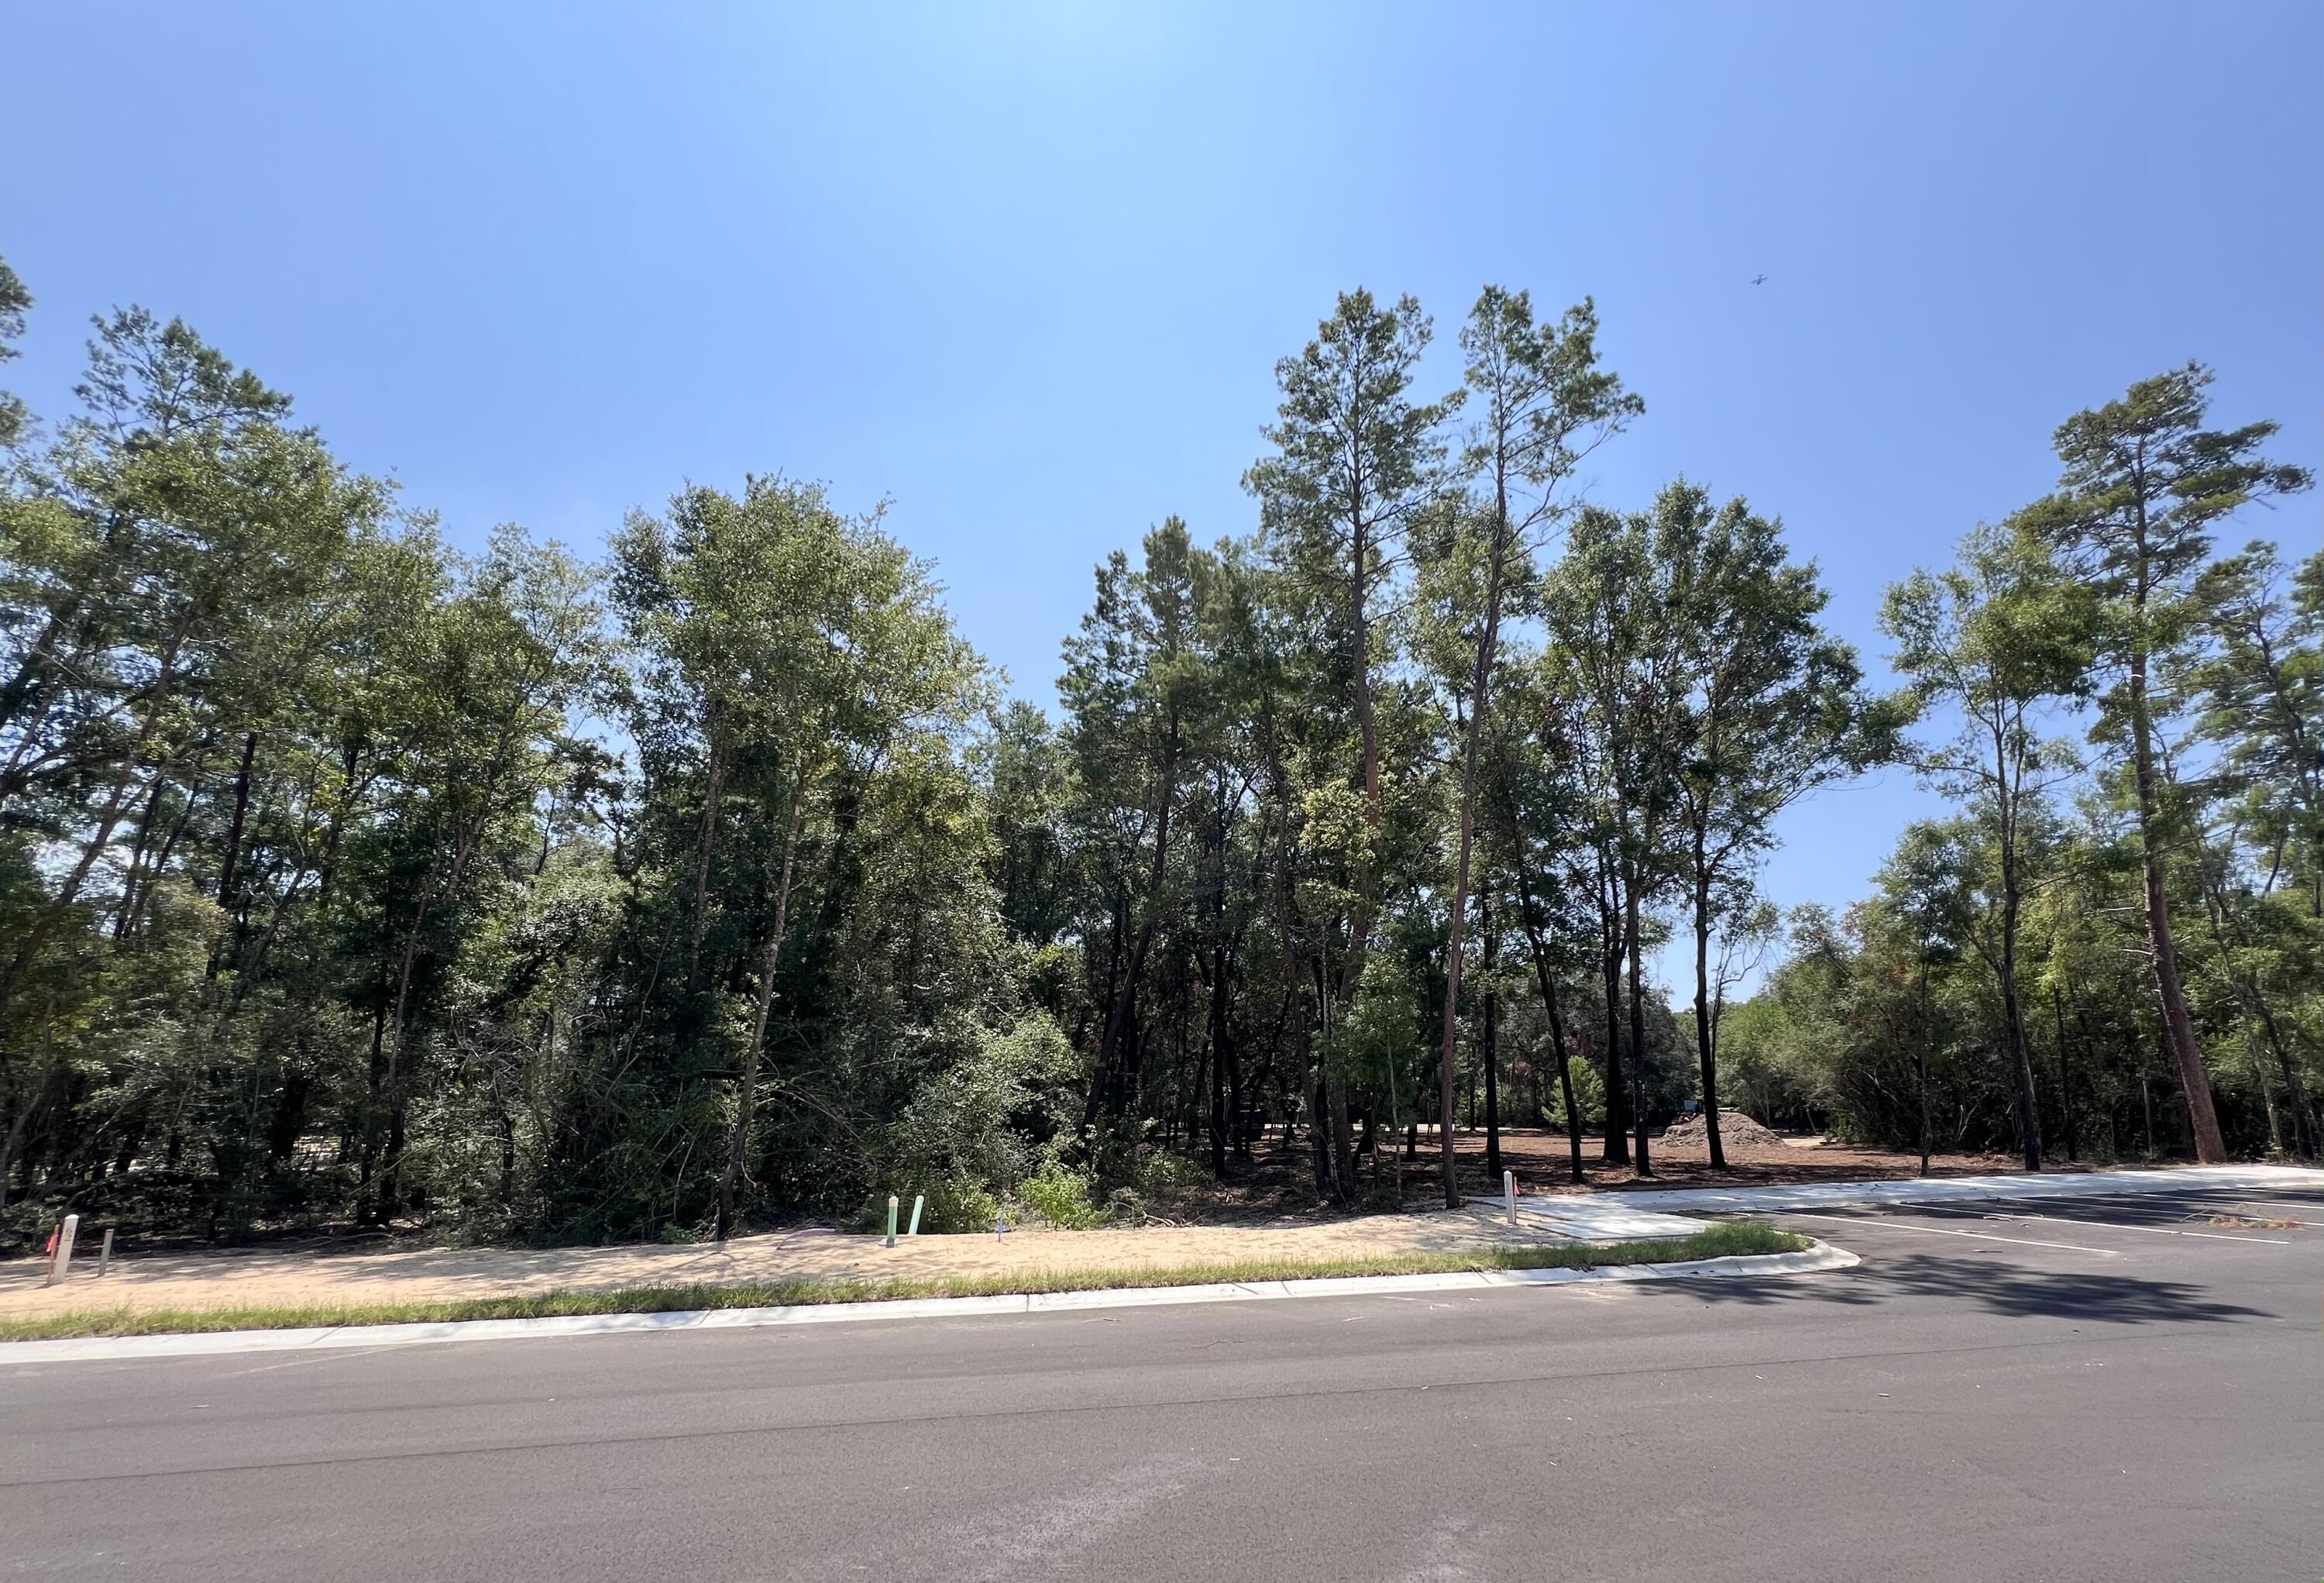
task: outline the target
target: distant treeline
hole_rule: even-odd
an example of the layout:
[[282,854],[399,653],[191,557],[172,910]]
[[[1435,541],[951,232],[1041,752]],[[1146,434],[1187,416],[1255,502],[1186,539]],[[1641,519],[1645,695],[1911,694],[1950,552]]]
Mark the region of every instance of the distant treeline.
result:
[[[984,1223],[1003,1199],[1072,1224],[1294,1144],[1315,1194],[1343,1204],[1451,1190],[1449,1153],[1421,1159],[1416,1125],[1452,1116],[1571,1128],[1572,1146],[1650,1171],[1651,1134],[1689,1098],[1886,1143],[2119,1155],[2313,1150],[2324,986],[2324,555],[2284,569],[2265,545],[2217,559],[2211,532],[2243,504],[2310,481],[2258,458],[2273,426],[2208,430],[2202,369],[2170,372],[2059,430],[2060,487],[1892,592],[1882,618],[1909,690],[1878,696],[1821,623],[1826,594],[1769,517],[1682,480],[1630,513],[1577,499],[1577,470],[1644,409],[1600,358],[1591,304],[1539,319],[1525,293],[1487,289],[1460,329],[1458,387],[1417,389],[1431,324],[1416,303],[1350,292],[1277,374],[1282,404],[1246,479],[1257,527],[1205,547],[1174,517],[1097,568],[1093,605],[1065,644],[1058,717],[1001,697],[921,560],[816,488],[772,473],[632,514],[595,561],[503,526],[473,556],[292,419],[290,401],[177,323],[132,309],[98,319],[77,411],[48,426],[0,396],[0,1231],[29,1238],[65,1208],[152,1235],[376,1224],[520,1237],[681,1237],[921,1191],[938,1227]],[[1907,829],[1874,895],[1840,917],[1803,910],[1760,994],[1726,1004],[1786,931],[1756,887],[1784,808],[1878,764],[1907,764],[1958,799],[1955,818]],[[1675,934],[1695,965],[1678,1015],[1646,968]],[[0,264],[0,350],[23,331],[30,295]]]

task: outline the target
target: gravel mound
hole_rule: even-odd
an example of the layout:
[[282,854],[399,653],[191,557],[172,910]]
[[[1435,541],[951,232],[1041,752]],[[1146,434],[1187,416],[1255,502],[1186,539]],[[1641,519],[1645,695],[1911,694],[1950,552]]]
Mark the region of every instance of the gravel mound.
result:
[[[1784,1145],[1780,1136],[1739,1110],[1722,1110],[1720,1116],[1720,1136],[1725,1148],[1779,1148]],[[1660,1141],[1668,1143],[1707,1148],[1707,1118],[1699,1112],[1673,1124],[1660,1134]]]

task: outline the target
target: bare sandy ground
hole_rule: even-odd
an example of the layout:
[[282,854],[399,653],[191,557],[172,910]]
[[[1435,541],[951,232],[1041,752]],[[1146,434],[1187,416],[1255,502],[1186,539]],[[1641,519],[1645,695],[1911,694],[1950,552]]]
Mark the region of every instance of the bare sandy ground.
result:
[[[1251,1199],[1229,1190],[1217,1195],[1221,1223],[1077,1231],[1010,1231],[1003,1242],[988,1233],[902,1239],[890,1250],[879,1239],[816,1228],[739,1238],[726,1244],[561,1248],[334,1247],[155,1254],[116,1258],[104,1281],[95,1278],[95,1230],[85,1225],[81,1251],[67,1283],[43,1290],[44,1259],[0,1261],[0,1317],[27,1317],[79,1309],[202,1309],[267,1305],[354,1305],[679,1285],[733,1285],[806,1277],[866,1278],[1020,1273],[1033,1271],[1161,1266],[1285,1258],[1322,1258],[1540,1244],[1541,1230],[1514,1231],[1483,1209],[1254,1219]],[[1504,1130],[1503,1154],[1526,1195],[1617,1195],[1632,1189],[1904,1178],[1917,1173],[1918,1157],[1806,1140],[1785,1140],[1785,1147],[1732,1151],[1729,1168],[1713,1171],[1701,1145],[1655,1146],[1655,1179],[1638,1180],[1627,1167],[1604,1164],[1595,1135],[1585,1140],[1586,1188],[1571,1184],[1565,1136],[1534,1128]],[[1482,1135],[1464,1130],[1455,1134],[1466,1191],[1499,1191],[1482,1169]],[[1971,1174],[2010,1169],[2013,1162],[1987,1156],[1939,1155],[1935,1175]],[[1408,1192],[1425,1193],[1437,1158],[1430,1137],[1406,1169]],[[1306,1170],[1305,1156],[1277,1154],[1295,1172]]]
[[88,1309],[200,1309],[263,1305],[352,1305],[675,1285],[729,1285],[804,1277],[899,1277],[1014,1273],[1032,1271],[1161,1266],[1279,1258],[1323,1258],[1540,1244],[1542,1233],[1513,1230],[1484,1210],[1471,1208],[1277,1224],[1098,1229],[901,1237],[891,1250],[880,1238],[815,1229],[737,1238],[726,1244],[540,1249],[486,1248],[355,1252],[228,1252],[117,1257],[101,1282],[93,1257],[78,1256],[69,1281],[44,1290],[45,1260],[0,1263],[0,1316],[18,1318]]

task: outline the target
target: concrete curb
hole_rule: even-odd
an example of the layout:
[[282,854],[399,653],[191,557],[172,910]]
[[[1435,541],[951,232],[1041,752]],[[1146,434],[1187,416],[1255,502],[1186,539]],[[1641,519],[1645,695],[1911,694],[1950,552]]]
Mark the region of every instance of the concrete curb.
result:
[[383,1347],[451,1342],[566,1338],[579,1336],[1006,1315],[1116,1308],[1624,1282],[1789,1275],[1845,1269],[1859,1264],[1858,1255],[1819,1241],[1802,1252],[1635,1265],[1351,1277],[954,1298],[890,1300],[850,1303],[491,1320],[215,1332],[0,1343],[0,1365],[187,1356],[254,1352]]

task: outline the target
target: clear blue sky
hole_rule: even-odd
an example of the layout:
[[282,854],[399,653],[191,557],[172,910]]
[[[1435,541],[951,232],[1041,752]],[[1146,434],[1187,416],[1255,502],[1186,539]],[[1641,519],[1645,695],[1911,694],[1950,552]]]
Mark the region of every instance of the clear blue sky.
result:
[[[1545,309],[1594,293],[1607,353],[1650,412],[1599,464],[1596,496],[1634,505],[1679,471],[1776,513],[1827,575],[1835,625],[1877,659],[1872,614],[1883,586],[2052,482],[2045,437],[2061,417],[2190,356],[2216,365],[2221,420],[2279,419],[2282,456],[2317,467],[2324,420],[2324,5],[1130,6],[1092,2],[1037,6],[13,5],[0,26],[0,245],[40,299],[27,354],[6,381],[51,414],[62,412],[88,312],[131,301],[180,316],[283,389],[355,466],[393,474],[464,542],[506,519],[593,550],[626,508],[759,469],[822,479],[850,506],[892,497],[894,530],[939,566],[960,624],[1024,692],[1045,701],[1096,559],[1172,512],[1208,537],[1250,525],[1239,482],[1273,403],[1271,369],[1348,285],[1417,293],[1450,333],[1482,282],[1529,287]],[[1896,772],[1796,814],[1769,888],[1784,903],[1851,899],[1923,798]],[[2251,524],[2304,551],[2319,542],[2313,495]]]

